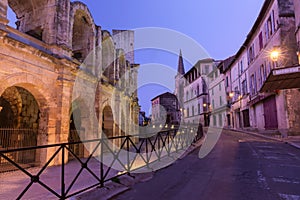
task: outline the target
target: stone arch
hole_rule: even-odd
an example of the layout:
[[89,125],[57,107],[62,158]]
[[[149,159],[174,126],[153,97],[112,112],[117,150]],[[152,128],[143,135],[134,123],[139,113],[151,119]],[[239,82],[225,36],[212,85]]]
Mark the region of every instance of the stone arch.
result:
[[0,81],[0,95],[2,95],[4,91],[8,88],[12,86],[17,86],[22,87],[30,92],[35,98],[40,108],[50,107],[54,107],[56,106],[54,102],[52,100],[52,95],[53,94],[49,93],[49,88],[51,88],[51,86],[46,85],[42,80],[37,77],[30,74],[18,73],[20,74],[15,74],[8,77]]
[[70,40],[70,45],[72,48],[72,57],[82,62],[91,51],[95,48],[96,40],[96,28],[93,17],[92,16],[87,6],[84,4],[80,2],[72,2],[71,4],[70,19],[70,32],[69,36]]
[[102,130],[105,135],[109,138],[114,136],[114,117],[112,108],[110,106],[106,105],[103,109],[102,114]]
[[42,80],[32,75],[28,74],[15,74],[4,79],[0,81],[0,97],[6,89],[13,86],[20,87],[25,89],[32,94],[36,101],[38,105],[40,112],[39,116],[40,120],[38,131],[38,141],[37,145],[44,145],[50,143],[56,143],[55,134],[55,129],[53,128],[50,129],[49,127],[55,127],[56,123],[56,104],[53,100],[52,94],[48,91],[51,86],[44,84]]
[[[40,40],[45,40],[45,29],[48,29],[47,25],[52,24],[46,22],[50,20],[53,18],[49,18],[48,15],[52,15],[55,10],[55,3],[54,1],[40,0],[8,0],[8,5],[15,14],[17,19],[16,24],[16,28],[20,31],[28,34]],[[49,11],[51,10],[52,12]]]
[[114,43],[113,39],[108,31],[103,31],[102,38],[102,66],[104,78],[105,76],[111,84],[114,84],[115,77],[114,64],[114,63],[116,59],[116,52]]
[[[36,76],[30,74],[22,73],[17,73],[0,80],[0,97],[7,88],[14,86],[23,88],[27,90],[35,99],[38,105],[39,111],[39,123],[37,137],[37,146],[51,144],[58,142],[57,137],[57,112],[57,104],[54,100],[57,96],[51,92],[54,90],[55,86],[45,84],[41,79]],[[41,163],[45,163],[53,154],[55,149],[43,149],[36,152],[36,164]]]
[[[84,102],[79,100],[80,99],[76,99],[72,102],[72,106],[70,110],[70,126],[69,133],[68,142],[80,142],[84,140],[86,140],[84,139],[82,134],[84,134],[84,128],[82,123],[83,119],[81,118],[85,115],[84,112],[86,110]],[[80,158],[84,157],[85,147],[84,149],[84,144],[80,143],[76,144],[73,144],[69,145],[70,150],[76,155]],[[75,159],[74,158],[74,157],[69,151],[69,160]],[[83,116],[82,115],[83,112]]]
[[[12,123],[7,124],[3,123],[3,118],[6,119],[8,112],[2,113],[1,111],[0,122],[0,146],[3,148],[18,148],[35,146],[39,143],[42,143],[41,139],[43,139],[43,134],[42,129],[39,129],[40,117],[40,110],[37,103],[36,99],[34,97],[29,91],[22,87],[16,86],[12,86],[5,89],[0,98],[2,100],[6,100],[0,102],[0,106],[4,108],[4,110],[11,110],[14,116],[8,116],[12,118]],[[22,164],[34,164],[40,161],[39,152],[35,150],[29,150],[27,151],[23,151],[17,154],[11,154],[11,158],[15,161]]]

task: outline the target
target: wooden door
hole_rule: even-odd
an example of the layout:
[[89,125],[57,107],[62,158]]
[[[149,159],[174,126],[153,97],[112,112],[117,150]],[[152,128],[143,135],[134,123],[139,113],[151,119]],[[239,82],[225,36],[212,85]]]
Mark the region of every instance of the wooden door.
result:
[[264,101],[264,111],[265,125],[265,129],[277,129],[278,127],[277,114],[276,101],[275,96],[272,96]]

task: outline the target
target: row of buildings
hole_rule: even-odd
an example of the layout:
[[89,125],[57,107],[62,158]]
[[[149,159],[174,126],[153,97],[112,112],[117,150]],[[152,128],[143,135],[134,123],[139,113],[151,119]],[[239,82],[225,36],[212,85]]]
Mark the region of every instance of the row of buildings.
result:
[[[135,133],[136,129],[131,123],[138,124],[139,105],[136,91],[137,81],[138,65],[134,63],[134,31],[113,30],[111,34],[96,24],[87,6],[81,2],[66,0],[53,1],[41,0],[0,0],[0,149],[70,142],[75,141],[101,137],[103,132],[108,137],[130,133]],[[46,162],[48,158],[52,156],[54,149],[33,152],[24,162],[41,163]],[[7,12],[10,8],[16,16],[16,28],[10,26]],[[18,157],[11,155],[11,159],[18,161]],[[85,152],[74,152],[81,154]]]
[[179,103],[177,108],[177,112],[181,113],[177,119],[179,124],[181,122],[190,123],[201,123],[206,126],[221,127],[225,127],[235,129],[249,129],[261,132],[270,133],[279,133],[283,136],[300,134],[300,105],[298,102],[300,98],[300,68],[299,64],[300,56],[300,4],[299,0],[265,0],[260,12],[246,39],[236,54],[224,60],[204,59],[199,61],[187,72],[185,72],[182,55],[180,51],[178,67],[178,73],[175,79],[175,90],[174,94],[177,98]]

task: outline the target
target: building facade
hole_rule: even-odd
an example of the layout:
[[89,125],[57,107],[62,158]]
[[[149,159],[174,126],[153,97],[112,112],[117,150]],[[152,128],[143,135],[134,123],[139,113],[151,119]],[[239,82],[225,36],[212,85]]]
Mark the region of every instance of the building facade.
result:
[[300,65],[300,2],[298,0],[294,0],[295,17],[295,21],[296,25],[295,23],[296,32],[295,30],[296,35],[297,45],[297,49],[298,61]]
[[228,107],[227,100],[227,98],[225,90],[225,83],[224,74],[220,73],[220,68],[228,62],[227,60],[225,61],[221,61],[218,65],[217,61],[208,75],[209,88],[209,98],[210,106],[209,104],[210,121],[210,125],[211,127],[222,128],[227,125],[226,124],[226,111]]
[[175,78],[175,94],[179,100],[181,106],[180,106],[182,121],[187,124],[196,124],[200,123],[205,126],[209,126],[209,106],[210,104],[208,94],[208,80],[207,76],[211,71],[216,64],[214,60],[209,58],[200,60],[187,72],[185,74],[185,71],[182,59],[182,55],[181,51],[179,57],[178,70],[178,74]]
[[167,92],[157,96],[151,100],[152,104],[152,117],[151,121],[153,124],[164,125],[176,125],[180,124],[180,113],[179,104],[177,98],[174,94]]
[[[0,128],[8,128],[16,130],[25,129],[33,130],[35,134],[29,139],[33,141],[32,146],[67,142],[74,138],[74,133],[83,136],[87,139],[101,137],[101,131],[108,137],[136,131],[132,123],[138,124],[138,116],[139,108],[136,91],[137,81],[138,65],[133,63],[133,54],[126,52],[132,45],[133,32],[124,32],[127,36],[117,31],[112,35],[95,24],[93,18],[86,5],[80,2],[72,2],[68,0],[53,1],[35,0],[31,1],[9,0],[1,0],[0,5],[0,101],[1,110],[0,115]],[[33,163],[44,163],[53,154],[52,149],[36,152]],[[15,13],[17,20],[15,29],[8,25],[7,11],[9,7]],[[22,144],[22,137],[11,136],[10,141]],[[12,148],[4,143],[0,135],[0,148]],[[130,92],[125,88],[131,88]]]
[[263,5],[258,17],[247,38],[235,56],[231,64],[223,71],[226,80],[230,80],[230,84],[225,84],[229,101],[232,109],[227,114],[228,118],[232,122],[227,124],[232,127],[238,129],[253,129],[264,132],[279,132],[284,136],[296,134],[300,133],[299,113],[300,107],[297,102],[300,97],[299,86],[300,88],[299,79],[297,52],[297,44],[295,34],[297,19],[298,14],[295,14],[299,8],[299,2],[294,4],[292,0],[266,0]]

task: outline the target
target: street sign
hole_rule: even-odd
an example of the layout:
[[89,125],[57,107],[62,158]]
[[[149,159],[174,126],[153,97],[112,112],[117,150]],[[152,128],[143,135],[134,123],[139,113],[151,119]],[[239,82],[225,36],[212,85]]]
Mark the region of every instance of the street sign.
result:
[[293,73],[300,72],[300,66],[296,66],[298,67],[293,67],[281,69],[277,69],[273,71],[273,75],[275,76],[277,75],[281,75]]

